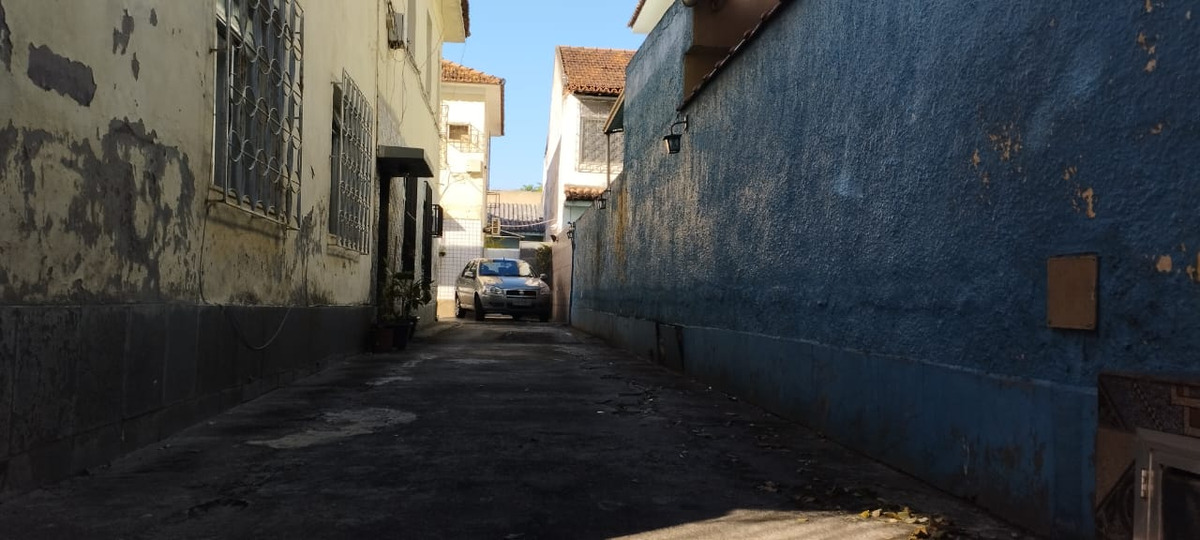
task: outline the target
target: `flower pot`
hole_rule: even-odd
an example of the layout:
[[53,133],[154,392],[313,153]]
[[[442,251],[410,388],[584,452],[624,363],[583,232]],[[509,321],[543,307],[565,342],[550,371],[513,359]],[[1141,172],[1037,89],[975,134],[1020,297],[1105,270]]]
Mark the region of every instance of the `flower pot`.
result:
[[394,327],[389,325],[376,325],[372,328],[371,337],[371,345],[373,353],[386,353],[393,350],[396,332]]

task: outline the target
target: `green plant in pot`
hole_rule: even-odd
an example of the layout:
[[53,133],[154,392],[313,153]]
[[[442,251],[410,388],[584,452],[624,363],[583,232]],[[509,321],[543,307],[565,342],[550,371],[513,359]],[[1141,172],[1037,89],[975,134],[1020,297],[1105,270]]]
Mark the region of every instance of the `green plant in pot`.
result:
[[383,304],[380,308],[379,315],[380,323],[393,329],[392,339],[394,348],[403,349],[414,332],[419,319],[415,314],[418,309],[432,301],[432,280],[428,279],[416,280],[413,272],[396,272],[389,275],[383,286]]

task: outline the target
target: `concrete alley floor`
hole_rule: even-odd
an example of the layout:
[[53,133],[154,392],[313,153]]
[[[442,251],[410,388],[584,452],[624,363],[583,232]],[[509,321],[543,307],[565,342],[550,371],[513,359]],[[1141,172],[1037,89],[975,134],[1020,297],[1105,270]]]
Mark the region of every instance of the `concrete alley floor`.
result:
[[0,539],[114,538],[135,539],[237,538],[388,538],[581,539],[627,537],[645,539],[790,538],[805,539],[906,539],[911,537],[1024,538],[1026,534],[915,480],[845,450],[800,427],[563,327],[498,318],[480,322],[441,322],[437,332],[396,355],[367,355],[338,363],[319,374],[253,401],[96,471],[0,504]]

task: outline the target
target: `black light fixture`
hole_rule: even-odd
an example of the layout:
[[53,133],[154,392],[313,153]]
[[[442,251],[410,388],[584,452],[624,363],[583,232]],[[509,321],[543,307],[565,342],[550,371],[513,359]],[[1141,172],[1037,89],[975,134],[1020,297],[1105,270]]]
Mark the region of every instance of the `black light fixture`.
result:
[[566,235],[568,238],[573,240],[575,236],[575,226],[574,222],[568,222],[568,228],[566,231]]
[[[688,124],[688,120],[685,115],[682,120],[677,121],[672,124],[670,128],[670,133],[663,137],[665,148],[668,154],[676,154],[680,152],[682,133],[687,131]],[[679,134],[675,132],[675,127],[682,125],[682,130]]]
[[605,189],[601,194],[595,201],[598,209],[605,209],[607,206],[607,199],[611,194],[611,190]]

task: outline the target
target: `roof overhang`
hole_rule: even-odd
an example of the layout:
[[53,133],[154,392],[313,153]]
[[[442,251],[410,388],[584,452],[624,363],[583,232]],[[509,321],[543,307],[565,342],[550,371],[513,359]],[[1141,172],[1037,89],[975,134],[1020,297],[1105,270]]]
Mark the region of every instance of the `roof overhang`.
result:
[[462,43],[470,36],[469,15],[469,7],[468,0],[441,0],[442,17],[444,28],[443,42]]
[[610,134],[624,131],[623,119],[625,99],[625,93],[623,89],[618,96],[610,112],[603,129],[604,134]]
[[492,136],[503,136],[505,133],[505,95],[505,85],[503,81],[498,85],[488,85],[486,92],[486,112],[489,131]]
[[638,7],[635,17],[631,20],[629,25],[634,33],[643,34],[647,34],[651,32],[674,2],[674,0],[642,0]]
[[377,148],[376,156],[377,166],[381,178],[413,177],[424,178],[431,178],[435,175],[423,148],[413,147],[383,146],[382,145]]

